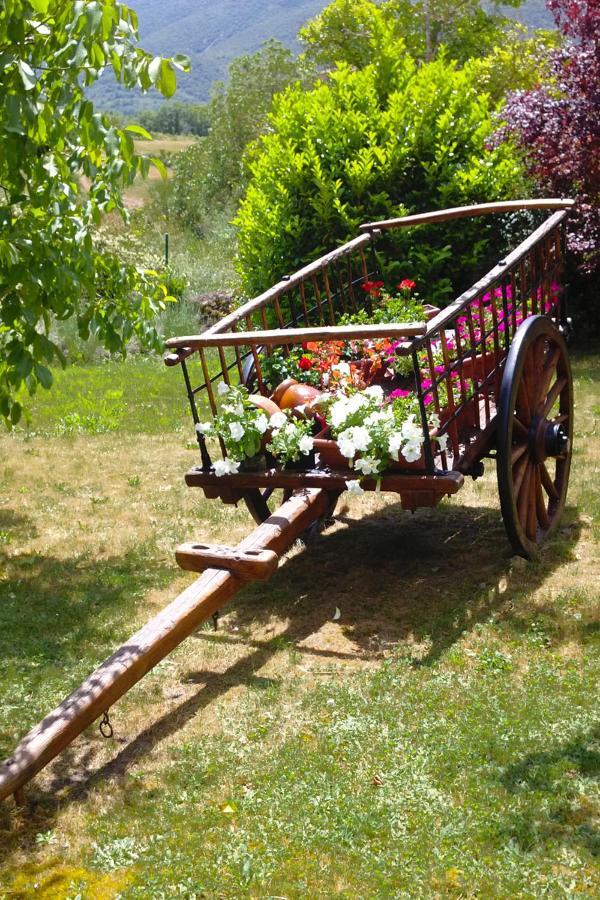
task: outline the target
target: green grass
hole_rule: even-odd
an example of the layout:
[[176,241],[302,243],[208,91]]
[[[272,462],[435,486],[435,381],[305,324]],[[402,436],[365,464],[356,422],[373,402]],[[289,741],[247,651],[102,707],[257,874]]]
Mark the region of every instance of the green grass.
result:
[[[169,897],[491,897],[597,897],[600,891],[600,715],[600,606],[598,599],[600,362],[596,354],[576,354],[576,444],[568,507],[559,531],[533,564],[511,558],[501,523],[493,468],[449,503],[411,516],[373,494],[342,506],[337,522],[294,553],[269,583],[248,586],[224,614],[219,632],[201,629],[111,710],[116,739],[103,743],[92,729],[27,790],[35,806],[23,815],[5,804],[0,812],[0,884],[7,896],[56,898]],[[85,370],[69,369],[34,410],[36,434],[3,437],[0,478],[0,742],[4,750],[140,624],[182,589],[171,555],[177,541],[196,538],[233,543],[252,526],[246,512],[202,500],[182,485],[180,476],[195,458],[184,426],[179,374],[138,358]],[[56,427],[71,412],[86,416],[107,390],[122,391],[115,428],[67,436]]]

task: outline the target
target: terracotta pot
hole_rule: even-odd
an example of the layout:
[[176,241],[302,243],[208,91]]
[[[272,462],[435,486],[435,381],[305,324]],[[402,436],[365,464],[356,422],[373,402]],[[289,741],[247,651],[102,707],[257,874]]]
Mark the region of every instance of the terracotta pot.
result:
[[281,399],[285,393],[291,386],[299,383],[296,379],[292,378],[287,378],[278,385],[273,392],[271,396],[271,400],[275,402],[279,407]]
[[[350,468],[348,459],[341,454],[337,442],[331,439],[314,438],[314,452],[320,456],[319,465],[320,468],[328,467],[333,470],[340,470],[347,471],[354,474],[358,478],[362,477],[361,473],[357,470]],[[425,464],[422,455],[419,459],[413,462],[408,462],[401,457],[400,461],[394,461],[390,462],[385,472],[390,473],[397,471],[417,469],[423,469]]]
[[281,409],[294,409],[299,406],[306,406],[306,416],[311,414],[311,405],[321,393],[320,390],[310,385],[296,382],[288,387],[280,396],[279,405]]
[[271,399],[258,394],[249,395],[249,401],[255,406],[263,410],[266,414],[269,417],[278,412],[280,412],[280,407]]
[[[249,396],[249,402],[264,412],[269,419],[274,414],[281,411],[279,406],[272,400],[259,394],[254,394]],[[261,442],[261,450],[264,451],[271,438],[271,431],[269,428],[263,436]]]

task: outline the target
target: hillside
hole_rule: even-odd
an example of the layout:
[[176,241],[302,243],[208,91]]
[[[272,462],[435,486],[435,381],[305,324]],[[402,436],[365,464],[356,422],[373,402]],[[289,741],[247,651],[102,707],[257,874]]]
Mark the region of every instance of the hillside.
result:
[[[153,52],[163,54],[187,53],[192,61],[191,74],[180,76],[177,100],[189,102],[202,102],[209,98],[212,82],[226,78],[228,65],[237,56],[256,51],[264,40],[274,37],[289,47],[294,47],[299,27],[327,5],[327,0],[222,0],[218,4],[212,0],[129,0],[138,14],[142,45]],[[109,72],[92,90],[91,96],[101,108],[131,113],[140,108],[159,105],[161,98],[155,93],[145,96],[122,90]],[[517,10],[506,7],[503,12],[531,27],[552,27],[552,20],[542,0],[528,0]]]
[[[210,0],[132,0],[130,4],[137,12],[142,46],[156,53],[165,54],[186,53],[192,61],[192,73],[179,76],[178,101],[199,102],[208,100],[212,83],[226,77],[228,65],[237,56],[256,51],[265,39],[276,38],[290,48],[294,46],[299,27],[328,4],[322,0],[220,0],[219,4]],[[154,106],[162,101],[158,95],[139,96],[120,88],[110,73],[93,89],[92,97],[101,108],[130,112],[145,106]]]

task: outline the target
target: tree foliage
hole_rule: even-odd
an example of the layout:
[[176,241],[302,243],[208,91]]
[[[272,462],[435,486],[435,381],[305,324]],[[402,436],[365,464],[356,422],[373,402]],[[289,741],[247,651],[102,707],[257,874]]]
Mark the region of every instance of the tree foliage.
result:
[[[310,92],[294,86],[276,99],[268,133],[257,142],[247,158],[251,178],[236,220],[239,231],[239,268],[245,291],[253,295],[313,257],[356,233],[361,222],[399,214],[516,196],[523,190],[520,166],[508,145],[491,150],[485,148],[492,129],[492,105],[488,96],[478,89],[487,64],[472,60],[461,67],[443,56],[419,66],[390,32],[387,43],[371,65],[354,70],[344,63]],[[462,224],[454,236],[453,253],[434,232],[396,232],[405,266],[404,275],[420,281],[427,271],[428,299],[441,299],[465,280],[489,243],[488,226],[479,222],[475,228]]]
[[179,154],[175,160],[172,203],[174,212],[180,216],[186,224],[196,228],[200,227],[215,206],[229,206],[237,201],[243,189],[245,181],[242,159],[246,146],[260,135],[265,128],[273,96],[303,77],[302,66],[282,44],[273,40],[265,43],[257,53],[239,57],[230,65],[228,84],[216,83],[209,109],[210,131],[205,139]]
[[[512,22],[498,13],[499,1],[486,4],[486,10],[480,0],[388,0],[380,4],[370,0],[334,0],[323,12],[300,30],[300,37],[306,48],[307,56],[322,66],[331,67],[340,62],[346,62],[353,67],[361,68],[373,61],[373,55],[382,37],[386,40],[390,33],[397,39],[403,41],[408,52],[417,60],[431,61],[443,45],[447,56],[458,61],[465,61],[474,56],[483,56],[500,42],[507,29],[512,28]],[[519,7],[524,0],[510,0],[502,6]]]
[[600,0],[549,0],[548,4],[565,39],[565,44],[551,55],[549,77],[531,90],[518,92],[510,96],[502,113],[505,124],[499,136],[517,140],[524,154],[528,168],[543,193],[576,197],[577,205],[569,224],[569,243],[585,270],[592,271],[600,267]]
[[210,123],[210,114],[208,104],[190,104],[169,100],[155,110],[145,110],[140,112],[137,117],[140,124],[149,131],[167,134],[180,134],[202,136],[208,134]]
[[157,88],[167,97],[175,93],[176,68],[187,68],[185,57],[166,59],[146,53],[137,46],[137,21],[134,11],[115,0],[4,0],[0,10],[0,369],[0,413],[9,425],[17,423],[21,415],[20,391],[52,384],[51,365],[63,360],[60,349],[50,338],[53,322],[75,316],[82,338],[93,331],[110,351],[121,351],[133,335],[143,344],[158,343],[151,319],[165,303],[166,289],[153,277],[121,264],[117,258],[98,249],[92,234],[103,213],[115,211],[125,216],[121,192],[139,173],[146,174],[151,160],[135,155],[132,135],[144,132],[137,125],[122,129],[94,109],[84,92],[108,66],[126,87]]

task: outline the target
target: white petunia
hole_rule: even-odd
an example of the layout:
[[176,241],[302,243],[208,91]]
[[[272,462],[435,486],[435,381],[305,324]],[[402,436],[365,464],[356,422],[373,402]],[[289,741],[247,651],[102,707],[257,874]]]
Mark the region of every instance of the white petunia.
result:
[[380,402],[384,401],[383,400],[383,390],[381,386],[377,385],[372,385],[365,388],[364,393]]
[[344,377],[350,376],[350,367],[348,363],[342,361],[332,367],[331,371],[339,376]]
[[219,395],[224,396],[229,393],[230,387],[225,381],[220,381],[217,387],[217,391]]
[[341,398],[332,405],[330,413],[330,418],[331,424],[334,428],[338,428],[342,426],[349,414],[348,406],[346,398]]
[[363,457],[355,461],[355,468],[363,473],[363,475],[367,475],[376,474],[379,469],[380,462],[378,459],[371,457]]
[[257,418],[254,423],[256,428],[260,434],[264,434],[269,426],[269,420],[265,414],[260,414]]
[[352,494],[360,494],[364,493],[363,489],[359,484],[358,480],[345,481],[347,491]]
[[314,443],[313,438],[309,435],[303,435],[299,442],[299,448],[300,452],[304,455],[308,455],[312,451]]
[[338,436],[337,443],[338,441],[338,447],[341,455],[351,460],[356,455],[356,449],[349,433],[352,429],[349,429]]
[[404,446],[401,451],[403,456],[407,462],[412,462],[416,461],[420,458],[421,454],[421,442],[418,443],[414,442],[407,442]]
[[214,462],[214,468],[215,474],[219,477],[228,474],[236,474],[240,465],[240,461],[237,461],[231,458],[227,458],[223,460],[218,460]]
[[286,424],[287,420],[286,415],[282,412],[278,412],[271,415],[269,424],[271,428],[277,429],[282,427]]
[[383,422],[390,422],[393,418],[393,411],[390,407],[389,409],[377,411],[370,414],[365,420],[365,425],[370,426]]
[[388,444],[388,449],[391,456],[397,460],[399,459],[399,455],[400,449],[404,440],[402,432],[397,431],[392,433],[389,437]]
[[240,440],[244,436],[245,430],[242,424],[238,422],[234,422],[229,424],[229,428],[231,436],[235,441]]
[[195,429],[198,434],[206,435],[211,433],[213,428],[213,423],[209,421],[202,423],[196,423]]
[[437,442],[441,451],[445,452],[447,450],[448,438],[448,434],[445,433],[436,437]]
[[353,435],[352,439],[357,451],[366,451],[372,442],[371,436],[366,428],[362,426],[356,426],[352,429]]

